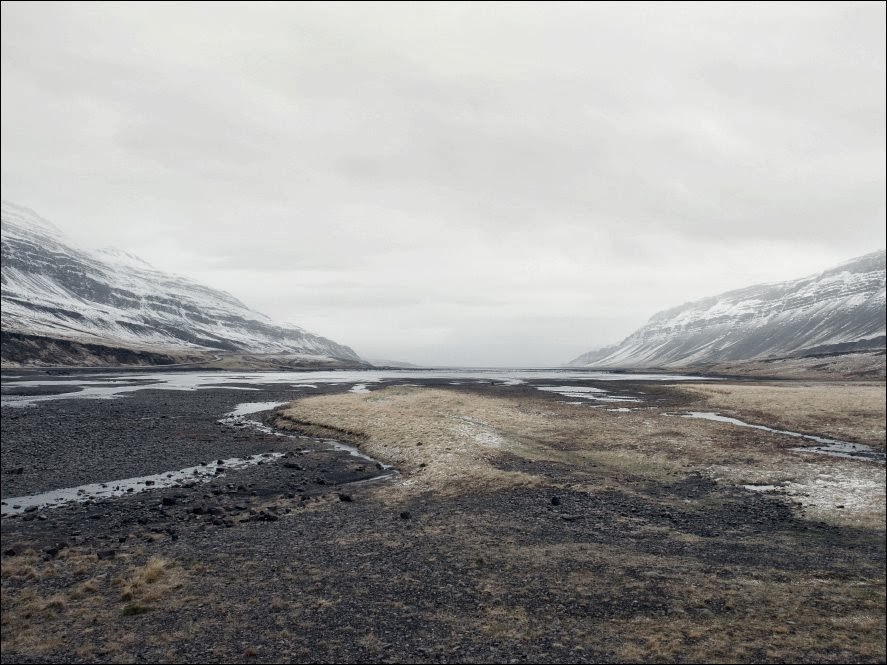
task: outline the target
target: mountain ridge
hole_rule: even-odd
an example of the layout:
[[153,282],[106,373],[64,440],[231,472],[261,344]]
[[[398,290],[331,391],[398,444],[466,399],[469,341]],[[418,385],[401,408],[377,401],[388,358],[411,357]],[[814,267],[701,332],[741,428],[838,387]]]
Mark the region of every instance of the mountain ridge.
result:
[[307,361],[364,363],[351,348],[292,325],[279,324],[247,306],[231,294],[179,276],[160,271],[132,253],[113,248],[96,250],[80,247],[57,227],[28,208],[2,201],[2,331],[8,333],[156,352],[162,356],[171,352],[236,352],[302,355]]
[[622,367],[687,367],[725,361],[741,361],[793,355],[823,348],[839,348],[848,344],[857,349],[882,348],[885,331],[884,314],[885,292],[885,250],[879,250],[844,262],[813,275],[794,280],[749,286],[689,302],[655,313],[647,323],[619,343],[587,352],[569,362],[567,366]]

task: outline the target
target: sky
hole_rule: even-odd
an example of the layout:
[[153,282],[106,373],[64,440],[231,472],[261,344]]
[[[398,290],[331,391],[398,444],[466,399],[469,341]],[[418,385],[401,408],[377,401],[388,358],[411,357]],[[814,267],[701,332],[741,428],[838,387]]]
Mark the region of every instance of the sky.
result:
[[2,3],[2,197],[33,209],[87,247],[115,246],[137,254],[155,266],[230,292],[258,311],[350,345],[363,357],[436,365],[551,366],[627,336],[658,310],[755,283],[797,278],[885,246],[885,3],[260,3]]

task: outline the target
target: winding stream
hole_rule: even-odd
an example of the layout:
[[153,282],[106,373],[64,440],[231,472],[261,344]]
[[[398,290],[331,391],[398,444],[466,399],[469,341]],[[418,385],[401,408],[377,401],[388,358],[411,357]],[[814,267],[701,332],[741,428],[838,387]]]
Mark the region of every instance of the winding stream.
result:
[[813,441],[820,445],[812,446],[804,446],[792,448],[796,452],[814,453],[840,457],[872,461],[878,463],[885,463],[885,453],[866,445],[784,430],[749,423],[735,418],[724,416],[714,412],[689,412],[681,417],[707,420],[727,423],[738,426],[762,430],[770,432]]

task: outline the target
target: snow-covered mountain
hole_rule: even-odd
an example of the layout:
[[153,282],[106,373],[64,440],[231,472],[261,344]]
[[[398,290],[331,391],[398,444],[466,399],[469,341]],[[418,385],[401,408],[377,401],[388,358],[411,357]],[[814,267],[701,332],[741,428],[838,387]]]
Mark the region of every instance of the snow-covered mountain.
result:
[[818,274],[797,280],[774,284],[757,285],[689,303],[655,314],[644,326],[616,345],[589,352],[569,362],[571,366],[615,367],[672,367],[787,356],[808,353],[885,347],[885,251],[881,250],[849,261]]
[[94,250],[79,248],[61,231],[29,209],[2,202],[2,327],[4,343],[14,335],[34,336],[162,352],[203,350],[304,355],[307,361],[328,359],[358,363],[362,362],[351,348],[288,324],[277,324],[226,293],[155,269],[134,255],[114,249]]

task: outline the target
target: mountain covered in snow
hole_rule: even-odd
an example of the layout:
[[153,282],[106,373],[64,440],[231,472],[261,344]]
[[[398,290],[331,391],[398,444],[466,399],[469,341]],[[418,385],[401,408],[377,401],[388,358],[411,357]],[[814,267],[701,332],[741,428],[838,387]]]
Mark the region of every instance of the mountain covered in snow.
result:
[[2,311],[3,359],[26,365],[26,359],[10,357],[36,347],[34,341],[47,338],[59,344],[98,345],[162,353],[177,352],[192,353],[199,352],[278,354],[314,361],[360,364],[361,360],[352,349],[289,324],[281,325],[252,310],[231,295],[184,278],[159,271],[132,254],[113,249],[95,250],[80,248],[61,231],[29,209],[2,202]]
[[885,347],[885,252],[881,250],[849,261],[816,275],[781,283],[757,285],[692,302],[655,314],[645,325],[618,344],[586,353],[570,362],[570,366],[609,367],[675,367]]

